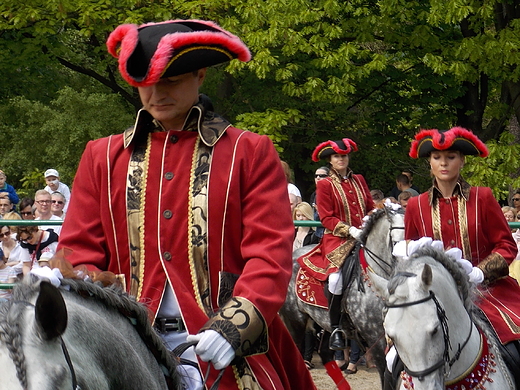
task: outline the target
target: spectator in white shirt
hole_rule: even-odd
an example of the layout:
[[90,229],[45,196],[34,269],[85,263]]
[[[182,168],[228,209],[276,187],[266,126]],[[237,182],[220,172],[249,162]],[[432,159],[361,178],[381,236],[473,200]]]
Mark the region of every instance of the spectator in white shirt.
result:
[[47,185],[44,189],[51,194],[55,192],[59,192],[64,196],[66,201],[65,206],[63,211],[66,212],[67,210],[68,204],[70,201],[71,192],[68,186],[60,181],[59,172],[55,169],[47,169],[44,175]]

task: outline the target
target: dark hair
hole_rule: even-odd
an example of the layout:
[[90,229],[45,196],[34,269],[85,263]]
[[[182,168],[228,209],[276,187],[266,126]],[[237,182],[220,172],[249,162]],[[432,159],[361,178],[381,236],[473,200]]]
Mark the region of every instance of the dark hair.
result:
[[31,208],[34,204],[34,200],[33,198],[25,197],[20,201],[19,208],[20,211],[27,207],[27,206],[31,206]]
[[397,182],[404,185],[410,185],[410,181],[408,176],[404,174],[399,174],[396,179]]

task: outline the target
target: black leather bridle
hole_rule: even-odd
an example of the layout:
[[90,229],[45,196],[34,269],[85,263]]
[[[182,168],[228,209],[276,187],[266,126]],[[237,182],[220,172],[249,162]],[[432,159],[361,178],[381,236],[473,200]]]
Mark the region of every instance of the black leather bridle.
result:
[[[364,244],[362,246],[367,254],[369,254],[373,261],[385,272],[388,277],[390,277],[393,267],[394,266],[370,249]],[[392,230],[403,230],[406,228],[403,226],[393,226],[391,213],[397,213],[394,211],[389,212],[386,207],[384,209],[386,217],[390,224],[389,232],[388,237],[388,247],[392,249],[395,244],[392,239]],[[391,258],[395,261],[395,256],[392,254]]]
[[446,364],[451,368],[455,362],[459,359],[463,350],[469,341],[472,334],[473,324],[470,324],[470,330],[466,339],[462,345],[459,344],[458,349],[453,358],[449,359],[449,352],[452,348],[449,336],[449,331],[447,317],[444,309],[442,308],[433,291],[430,290],[427,297],[414,301],[397,304],[384,304],[388,309],[393,308],[401,308],[420,304],[431,300],[435,303],[438,319],[441,322],[445,346],[443,356],[440,360],[430,367],[420,371],[412,371],[403,362],[406,373],[411,376],[419,379],[419,381],[423,381],[424,377],[438,370]]

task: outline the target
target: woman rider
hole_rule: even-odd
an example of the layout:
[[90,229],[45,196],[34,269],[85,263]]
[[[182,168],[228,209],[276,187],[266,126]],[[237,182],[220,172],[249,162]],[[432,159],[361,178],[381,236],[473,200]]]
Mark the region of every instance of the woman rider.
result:
[[473,155],[485,157],[489,154],[487,147],[478,137],[468,130],[458,126],[446,131],[433,130],[422,130],[415,137],[409,155],[413,158],[425,157],[429,161],[433,178],[433,186],[426,192],[409,200],[405,216],[405,239],[415,240],[425,236],[442,241],[446,249],[456,247],[462,250],[464,258],[472,263],[469,276],[478,286],[478,306],[496,331],[505,351],[510,357],[508,364],[514,365],[511,370],[519,387],[520,383],[520,350],[519,346],[520,332],[520,289],[515,280],[508,276],[509,272],[508,266],[514,259],[517,253],[517,247],[512,237],[510,229],[490,188],[484,187],[471,187],[459,174],[465,162],[465,155]]
[[328,177],[317,182],[316,195],[316,201],[321,223],[325,228],[325,232],[319,245],[311,251],[298,259],[301,266],[308,270],[310,275],[321,281],[329,280],[329,314],[333,332],[330,339],[330,348],[334,350],[342,350],[346,348],[345,334],[340,329],[342,285],[340,271],[341,266],[355,245],[355,240],[349,232],[351,227],[358,228],[362,225],[362,218],[375,206],[365,180],[362,175],[354,174],[349,167],[350,153],[357,150],[357,144],[350,139],[345,138],[338,141],[327,141],[320,144],[316,147],[312,155],[313,161],[317,162],[322,159],[326,160],[331,168]]

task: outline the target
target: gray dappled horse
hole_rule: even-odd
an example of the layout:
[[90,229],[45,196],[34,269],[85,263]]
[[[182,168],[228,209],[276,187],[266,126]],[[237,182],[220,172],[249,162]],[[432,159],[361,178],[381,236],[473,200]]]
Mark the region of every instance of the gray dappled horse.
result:
[[[364,252],[364,256],[369,267],[378,275],[387,279],[392,275],[395,259],[392,254],[393,245],[404,239],[404,210],[400,208],[396,210],[386,206],[373,212],[365,223],[357,247],[343,265],[342,270],[344,278],[344,289],[342,305],[343,312],[348,314],[351,320],[351,325],[347,320],[347,315],[342,316],[344,320],[342,327],[346,330],[354,326],[354,333],[348,338],[356,338],[362,350],[370,349],[373,360],[376,365],[382,382],[386,362],[384,352],[386,345],[383,328],[383,303],[371,287],[365,270],[360,266],[358,249]],[[293,271],[285,304],[280,311],[281,316],[298,346],[302,346],[306,327],[312,324],[312,319],[326,331],[331,332],[328,310],[304,303],[295,295],[295,280],[300,266],[295,260],[314,247],[308,246],[299,249],[293,253]],[[328,341],[327,336],[319,352],[323,362],[327,363],[333,359],[333,351],[328,349]],[[351,269],[347,270],[350,264]]]
[[163,368],[172,379],[170,389],[181,389],[174,361],[149,323],[145,307],[114,288],[103,288],[93,283],[77,280],[63,279],[62,284],[68,287],[58,289],[47,282],[23,282],[14,287],[12,299],[0,306],[0,365],[1,369],[0,390],[86,390],[90,389],[101,390],[117,389],[122,390],[163,390],[168,389]]
[[387,311],[384,321],[385,330],[399,352],[406,373],[401,373],[400,390],[413,388],[417,390],[460,389],[515,390],[515,385],[512,373],[502,358],[499,347],[500,343],[491,326],[480,313],[473,301],[475,286],[470,282],[464,270],[457,262],[440,250],[429,247],[421,247],[408,259],[399,260],[396,266],[394,275],[389,281],[370,274],[374,286],[387,300]]

